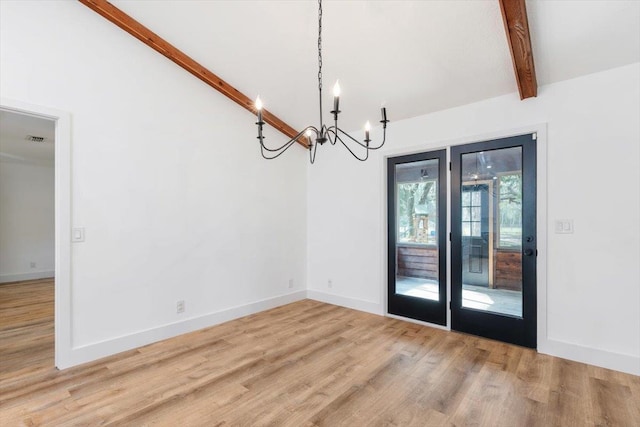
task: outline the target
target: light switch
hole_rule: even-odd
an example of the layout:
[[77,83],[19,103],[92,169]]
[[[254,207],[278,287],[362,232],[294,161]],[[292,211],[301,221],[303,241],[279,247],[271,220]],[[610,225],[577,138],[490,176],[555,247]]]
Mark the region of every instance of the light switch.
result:
[[573,220],[567,219],[564,219],[560,220],[556,220],[555,223],[555,233],[558,234],[572,234],[574,229],[573,224]]
[[72,242],[83,242],[85,239],[85,232],[84,228],[73,228],[72,233]]

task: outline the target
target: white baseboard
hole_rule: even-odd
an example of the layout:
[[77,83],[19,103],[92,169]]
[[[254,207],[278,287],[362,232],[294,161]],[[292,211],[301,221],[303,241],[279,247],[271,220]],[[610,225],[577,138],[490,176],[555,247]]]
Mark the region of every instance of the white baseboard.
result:
[[24,273],[6,274],[0,274],[0,283],[18,282],[19,281],[34,280],[46,278],[50,278],[54,277],[55,273],[52,269],[51,271],[41,271]]
[[187,333],[274,308],[283,305],[302,300],[306,298],[306,292],[303,290],[292,293],[270,298],[204,315],[183,320],[178,322],[167,324],[154,328],[103,341],[75,347],[64,353],[63,360],[58,361],[58,369],[64,369],[101,358]]
[[546,340],[546,342],[538,343],[538,352],[579,362],[636,375],[640,375],[640,357],[625,354],[615,353],[593,348],[554,340]]
[[384,315],[384,311],[381,304],[363,300],[336,295],[314,290],[306,290],[307,298],[318,301],[323,302],[370,313],[378,315]]

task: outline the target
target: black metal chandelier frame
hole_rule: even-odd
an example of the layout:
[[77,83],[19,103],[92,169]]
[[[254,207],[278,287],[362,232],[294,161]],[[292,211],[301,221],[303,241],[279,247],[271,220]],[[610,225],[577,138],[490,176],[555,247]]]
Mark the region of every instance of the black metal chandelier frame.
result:
[[[338,127],[339,103],[339,86],[337,82],[334,88],[334,108],[330,112],[333,116],[334,125],[328,126],[323,122],[322,83],[322,0],[318,0],[319,9],[318,16],[318,81],[319,103],[320,126],[318,127],[312,125],[308,126],[284,144],[276,148],[268,148],[264,143],[263,127],[265,123],[262,119],[262,103],[259,96],[256,101],[258,134],[257,138],[259,141],[263,158],[270,160],[279,157],[299,139],[304,135],[308,139],[309,155],[311,165],[315,162],[317,146],[329,142],[332,146],[339,142],[359,161],[367,161],[370,150],[377,150],[385,144],[386,138],[386,128],[388,121],[385,107],[381,108],[383,135],[383,141],[377,146],[371,146],[369,121],[365,126],[365,137],[362,142],[356,139]],[[365,149],[364,154],[359,156],[344,140],[349,142]]]

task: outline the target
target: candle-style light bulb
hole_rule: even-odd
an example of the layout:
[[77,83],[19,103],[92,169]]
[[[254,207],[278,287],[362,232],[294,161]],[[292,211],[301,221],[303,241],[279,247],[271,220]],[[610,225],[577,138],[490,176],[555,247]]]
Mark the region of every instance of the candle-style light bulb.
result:
[[263,105],[262,101],[259,96],[256,99],[255,103],[255,107],[257,110],[257,116],[259,128],[261,129],[262,125],[262,111]]
[[337,120],[337,116],[339,112],[339,102],[340,90],[339,81],[336,81],[336,83],[333,88],[334,102],[334,110],[333,108],[334,120],[338,121]]
[[369,121],[367,121],[365,125],[365,141],[367,144],[368,146],[368,142],[370,139],[370,132],[371,126]]

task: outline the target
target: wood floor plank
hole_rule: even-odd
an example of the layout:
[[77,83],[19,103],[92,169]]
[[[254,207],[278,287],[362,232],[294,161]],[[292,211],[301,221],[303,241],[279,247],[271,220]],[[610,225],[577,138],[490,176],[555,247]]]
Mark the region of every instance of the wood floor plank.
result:
[[547,425],[555,426],[578,425],[595,425],[594,421],[596,410],[592,407],[591,394],[587,372],[587,365],[570,361],[564,359],[554,358],[552,365],[552,377],[551,381],[547,417]]
[[[634,416],[634,409],[631,407],[640,405],[637,400],[633,406],[631,391],[628,386],[618,384],[591,377],[590,381],[592,405],[594,409],[594,420],[596,425],[601,425],[605,426],[612,425],[620,425]],[[635,418],[638,423],[640,423],[640,418]]]
[[635,426],[640,418],[640,377],[543,355],[532,350],[467,335],[435,329],[309,300],[304,300],[136,349],[63,371],[53,368],[53,280],[39,280],[0,285],[0,426],[132,425],[181,426],[422,426]]

